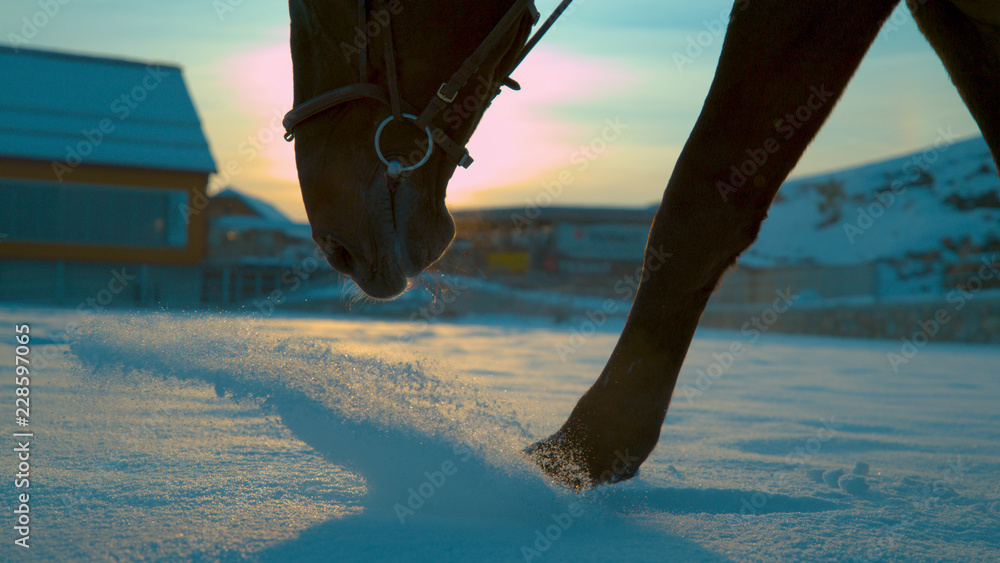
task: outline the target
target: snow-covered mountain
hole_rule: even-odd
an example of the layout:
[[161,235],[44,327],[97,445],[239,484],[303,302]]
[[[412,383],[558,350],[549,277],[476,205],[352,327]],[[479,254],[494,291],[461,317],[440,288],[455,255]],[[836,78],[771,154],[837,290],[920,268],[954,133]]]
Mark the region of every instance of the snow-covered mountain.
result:
[[981,137],[956,141],[943,129],[934,145],[918,153],[844,170],[788,181],[779,192],[756,243],[739,259],[742,266],[765,268],[813,264],[823,265],[882,264],[889,279],[883,283],[909,286],[910,290],[934,293],[960,284],[978,271],[978,264],[1000,260],[1000,180],[985,140]]

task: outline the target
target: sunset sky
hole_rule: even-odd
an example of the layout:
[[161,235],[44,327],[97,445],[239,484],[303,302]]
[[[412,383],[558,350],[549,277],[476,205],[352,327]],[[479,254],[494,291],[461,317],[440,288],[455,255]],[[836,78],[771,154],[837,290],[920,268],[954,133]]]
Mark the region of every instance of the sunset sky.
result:
[[[732,2],[713,0],[696,3],[653,0],[578,0],[516,73],[522,92],[505,91],[490,108],[468,148],[477,162],[468,170],[459,170],[449,186],[449,203],[452,208],[524,206],[567,169],[572,179],[552,205],[639,206],[657,202],[683,144],[696,119],[714,71],[723,38],[714,35]],[[294,168],[293,145],[281,140],[280,117],[290,108],[292,87],[287,4],[279,0],[70,0],[41,26],[25,46],[181,65],[219,169],[235,161],[241,170],[236,176],[215,178],[213,186],[230,185],[273,203],[296,220],[305,220]],[[902,6],[883,31],[827,125],[805,155],[792,176],[806,175],[903,154],[932,144],[940,127],[965,137],[979,133],[938,60]],[[8,45],[11,33],[26,37],[23,18],[32,19],[40,10],[38,1],[4,1],[0,7],[0,33]],[[620,123],[621,133],[583,170],[577,152],[603,133],[609,122]],[[246,150],[248,140],[256,138],[264,150],[255,155]],[[559,1],[537,0],[544,17]],[[693,54],[688,63],[679,66],[675,56]]]

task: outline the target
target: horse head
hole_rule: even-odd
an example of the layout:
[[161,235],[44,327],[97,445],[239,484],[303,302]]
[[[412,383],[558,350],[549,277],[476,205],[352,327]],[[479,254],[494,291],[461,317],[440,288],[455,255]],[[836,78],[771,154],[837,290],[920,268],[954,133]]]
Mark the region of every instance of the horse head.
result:
[[457,167],[472,163],[464,147],[501,84],[515,85],[507,76],[516,65],[537,13],[529,0],[490,2],[452,0],[424,1],[402,0],[350,1],[290,0],[291,32],[295,108],[285,117],[286,139],[294,138],[297,170],[313,238],[319,244],[332,268],[351,277],[363,291],[374,298],[392,298],[406,289],[408,282],[441,256],[454,236],[454,223],[444,204],[447,184]]

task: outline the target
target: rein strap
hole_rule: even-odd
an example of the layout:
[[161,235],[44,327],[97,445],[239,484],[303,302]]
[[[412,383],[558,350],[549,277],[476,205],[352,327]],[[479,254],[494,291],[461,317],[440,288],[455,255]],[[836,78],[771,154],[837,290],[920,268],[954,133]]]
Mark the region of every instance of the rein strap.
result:
[[420,128],[427,125],[444,109],[453,102],[458,93],[478,71],[480,66],[494,49],[513,24],[523,13],[528,5],[533,0],[517,0],[479,46],[465,61],[448,82],[442,84],[427,106],[417,119],[415,125]]
[[[401,97],[399,90],[391,17],[384,34],[388,89],[368,82],[368,58],[367,47],[359,52],[359,82],[336,88],[314,97],[296,106],[285,115],[282,122],[285,129],[284,140],[291,142],[295,137],[293,130],[302,121],[343,103],[361,99],[373,99],[389,107],[394,118],[402,121],[405,114],[415,115],[418,111]],[[413,124],[424,130],[439,113],[453,103],[459,92],[478,71],[481,65],[516,21],[526,10],[536,23],[539,15],[532,0],[516,0],[501,20],[447,82],[443,83]],[[466,168],[473,162],[467,150],[452,139],[439,128],[432,128],[432,142],[439,146],[456,165]],[[531,49],[565,9],[572,0],[563,0],[559,6],[519,52],[511,71],[518,66]],[[359,26],[364,29],[367,23],[367,0],[358,0]],[[507,74],[497,85],[518,86]]]

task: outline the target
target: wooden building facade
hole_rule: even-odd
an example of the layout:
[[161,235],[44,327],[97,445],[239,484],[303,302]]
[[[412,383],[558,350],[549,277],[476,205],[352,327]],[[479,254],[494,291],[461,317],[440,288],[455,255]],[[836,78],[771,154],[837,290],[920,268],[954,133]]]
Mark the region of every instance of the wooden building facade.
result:
[[35,50],[0,47],[0,76],[8,87],[0,88],[0,240],[0,299],[11,301],[84,302],[111,287],[118,304],[164,301],[194,303],[200,299],[200,264],[206,253],[206,186],[216,167],[179,67]]

